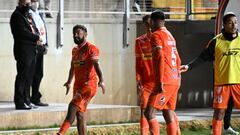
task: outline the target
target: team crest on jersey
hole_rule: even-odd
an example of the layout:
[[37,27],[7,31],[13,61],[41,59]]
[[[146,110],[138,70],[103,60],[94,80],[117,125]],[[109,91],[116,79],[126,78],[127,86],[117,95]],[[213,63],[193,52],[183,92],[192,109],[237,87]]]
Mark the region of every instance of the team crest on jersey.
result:
[[166,97],[163,95],[160,99],[159,104],[161,105],[165,104],[166,100]]

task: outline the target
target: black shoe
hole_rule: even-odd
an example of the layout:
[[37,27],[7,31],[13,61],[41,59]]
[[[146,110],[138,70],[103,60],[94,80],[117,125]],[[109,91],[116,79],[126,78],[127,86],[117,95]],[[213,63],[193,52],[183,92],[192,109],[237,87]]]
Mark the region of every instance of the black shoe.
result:
[[46,13],[45,16],[47,18],[53,18],[53,17],[50,13]]
[[32,109],[37,109],[38,107],[31,103],[26,103],[26,105],[30,107]]
[[24,103],[24,104],[19,105],[15,105],[15,109],[18,110],[30,110],[32,108],[28,106]]
[[32,102],[34,105],[39,106],[48,106],[48,104],[47,103],[43,103],[40,101],[38,102]]

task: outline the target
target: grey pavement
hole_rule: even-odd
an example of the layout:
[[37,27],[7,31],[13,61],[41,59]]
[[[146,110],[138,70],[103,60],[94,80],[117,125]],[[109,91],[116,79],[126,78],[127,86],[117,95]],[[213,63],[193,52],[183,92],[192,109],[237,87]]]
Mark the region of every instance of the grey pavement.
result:
[[[15,110],[15,107],[13,102],[0,102],[0,115],[4,113],[9,113],[9,112],[13,113],[22,112],[43,112],[60,111],[67,111],[68,105],[67,103],[50,103],[49,106],[45,107],[39,107],[35,109],[27,110]],[[105,109],[112,108],[110,109],[119,108],[127,108],[136,107],[138,106],[121,105],[110,105],[94,104],[90,104],[88,107],[88,109],[92,109],[91,110],[95,109],[99,109],[103,108]]]
[[[181,121],[202,120],[211,119],[213,114],[213,109],[211,108],[184,108],[186,109],[181,108],[176,110],[176,113],[179,118],[180,122]],[[68,104],[66,103],[50,103],[48,107],[38,107],[37,109],[25,110],[15,110],[14,105],[12,102],[0,102],[0,115],[2,115],[5,113],[9,113],[9,112],[13,113],[22,112],[42,112],[61,111],[67,111]],[[114,108],[126,108],[135,107],[137,106],[119,105],[108,105],[90,104],[88,108],[89,109]],[[233,112],[232,117],[234,118],[236,117],[240,118],[240,110],[238,110],[234,109]],[[157,112],[157,117],[159,122],[164,122],[161,111]]]

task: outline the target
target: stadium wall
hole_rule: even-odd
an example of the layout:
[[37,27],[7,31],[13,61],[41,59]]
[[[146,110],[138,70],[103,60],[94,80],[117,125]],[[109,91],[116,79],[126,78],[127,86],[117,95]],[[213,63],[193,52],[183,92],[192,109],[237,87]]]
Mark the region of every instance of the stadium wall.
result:
[[[41,86],[42,100],[49,103],[58,102],[70,102],[72,95],[65,96],[65,89],[63,85],[67,79],[70,66],[71,54],[71,49],[73,48],[74,44],[72,37],[72,27],[76,24],[84,24],[88,30],[88,40],[96,45],[100,50],[100,61],[106,86],[106,93],[104,96],[99,89],[97,96],[93,99],[92,103],[99,104],[111,104],[132,105],[136,105],[137,99],[136,101],[135,78],[135,71],[134,40],[136,36],[136,23],[131,23],[130,38],[130,46],[124,50],[122,47],[122,34],[123,36],[122,27],[122,20],[117,19],[110,21],[109,19],[105,20],[90,20],[86,21],[75,19],[77,20],[65,20],[64,33],[64,46],[60,49],[56,49],[56,22],[52,20],[47,20],[47,24],[49,39],[49,49],[44,61],[44,75]],[[0,25],[1,33],[0,39],[1,43],[0,56],[1,73],[0,74],[0,101],[12,101],[14,93],[14,84],[16,72],[16,64],[13,55],[13,38],[10,29],[9,20],[0,20]]]
[[[96,20],[65,20],[64,35],[64,46],[60,49],[56,49],[56,22],[52,20],[47,20],[47,25],[49,37],[49,49],[48,53],[45,57],[44,70],[44,77],[42,81],[41,90],[43,96],[42,100],[49,103],[62,102],[70,102],[72,95],[65,96],[65,89],[63,85],[67,79],[69,67],[70,67],[71,51],[74,45],[72,38],[72,27],[76,24],[84,24],[88,29],[88,40],[95,44],[99,47],[100,51],[101,64],[107,89],[106,95],[102,95],[100,88],[92,103],[98,104],[111,104],[132,105],[136,105],[137,101],[135,75],[135,65],[134,46],[135,38],[143,33],[143,28],[141,22],[132,20],[130,24],[130,47],[123,49],[122,46],[122,20],[106,20],[102,19]],[[176,21],[170,21],[165,23],[177,41],[177,45],[183,64],[185,64],[199,55],[208,40],[212,38],[214,31],[214,21],[198,21],[194,22]],[[182,75],[182,85],[179,92],[178,99],[178,108],[199,107],[211,107],[212,103],[212,88],[213,78],[212,63],[206,63],[199,67]],[[2,31],[0,38],[1,43],[0,56],[0,63],[2,72],[0,74],[0,97],[1,101],[12,101],[14,92],[14,84],[16,72],[15,61],[13,55],[13,41],[9,25],[9,20],[0,20],[0,28]]]

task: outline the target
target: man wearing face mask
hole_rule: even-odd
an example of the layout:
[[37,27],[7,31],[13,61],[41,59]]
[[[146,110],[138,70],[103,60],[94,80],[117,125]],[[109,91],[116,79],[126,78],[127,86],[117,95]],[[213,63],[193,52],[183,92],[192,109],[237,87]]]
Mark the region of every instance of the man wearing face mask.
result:
[[30,88],[32,81],[35,67],[36,47],[42,45],[42,41],[40,37],[37,33],[37,30],[31,16],[30,17],[29,11],[31,4],[31,0],[19,0],[18,5],[15,10],[12,14],[11,16],[10,23],[12,33],[14,40],[14,55],[16,62],[17,69],[17,73],[15,82],[15,86],[14,101],[16,109],[30,109],[32,108],[25,103],[27,103],[26,98],[26,93]]
[[87,31],[86,27],[82,25],[77,25],[73,27],[73,35],[74,41],[76,45],[72,50],[72,54],[71,67],[70,67],[68,79],[64,86],[66,86],[66,94],[68,94],[73,77],[75,78],[73,90],[73,98],[69,105],[67,115],[57,135],[64,135],[73,122],[76,116],[77,120],[77,127],[79,135],[87,135],[86,128],[86,116],[87,106],[92,98],[97,93],[97,87],[101,87],[104,95],[105,91],[105,88],[102,74],[99,63],[99,49],[94,45],[90,42],[86,41]]
[[43,19],[43,17],[42,13],[39,13],[38,8],[39,4],[38,0],[31,0],[31,8],[29,11],[29,13],[32,17],[38,31],[38,33],[42,38],[42,44],[41,46],[37,46],[37,50],[36,63],[34,76],[32,84],[32,95],[30,99],[30,97],[30,91],[27,92],[27,98],[31,100],[28,100],[35,105],[38,106],[48,106],[48,104],[44,103],[42,103],[40,99],[42,95],[41,94],[39,90],[40,85],[43,75],[43,68],[44,56],[47,52],[48,43],[47,38],[47,31],[45,23]]

